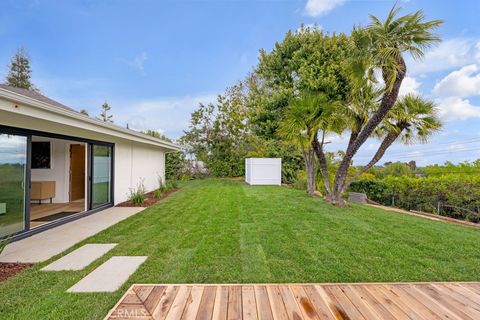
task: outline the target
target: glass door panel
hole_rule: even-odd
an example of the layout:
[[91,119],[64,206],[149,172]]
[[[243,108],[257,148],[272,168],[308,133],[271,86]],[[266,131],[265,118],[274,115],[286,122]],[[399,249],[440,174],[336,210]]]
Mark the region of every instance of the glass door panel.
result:
[[112,147],[100,145],[92,145],[92,209],[111,203],[112,174],[111,176],[112,158]]
[[27,155],[27,137],[7,134],[0,134],[0,227],[0,238],[25,229],[25,186]]

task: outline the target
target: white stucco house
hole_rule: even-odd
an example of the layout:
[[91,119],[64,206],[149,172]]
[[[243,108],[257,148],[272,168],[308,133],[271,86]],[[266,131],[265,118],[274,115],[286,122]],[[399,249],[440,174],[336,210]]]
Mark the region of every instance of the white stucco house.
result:
[[107,208],[127,200],[131,189],[136,188],[139,183],[143,183],[148,192],[158,188],[159,178],[165,179],[165,153],[180,151],[179,147],[172,143],[112,124],[93,119],[38,93],[11,87],[0,84],[0,238],[14,234],[18,237],[23,237]]

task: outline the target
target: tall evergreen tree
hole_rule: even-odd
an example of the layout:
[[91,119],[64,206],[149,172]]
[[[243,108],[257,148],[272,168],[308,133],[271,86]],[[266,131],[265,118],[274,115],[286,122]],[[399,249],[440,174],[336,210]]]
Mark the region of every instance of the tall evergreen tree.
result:
[[99,116],[97,119],[102,121],[105,122],[113,123],[113,119],[112,121],[113,116],[108,112],[112,109],[106,101],[102,104],[101,108],[101,112]]
[[20,88],[33,91],[38,91],[38,90],[31,81],[31,75],[30,58],[27,52],[24,48],[19,48],[15,54],[12,58],[9,67],[9,71],[5,83],[6,84],[13,87]]

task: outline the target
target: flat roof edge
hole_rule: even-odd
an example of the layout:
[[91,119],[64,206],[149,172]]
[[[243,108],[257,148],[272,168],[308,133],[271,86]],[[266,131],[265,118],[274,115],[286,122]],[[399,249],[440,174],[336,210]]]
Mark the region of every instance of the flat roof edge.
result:
[[[78,112],[66,109],[63,109],[45,102],[17,93],[1,88],[0,89],[0,97],[17,103],[26,105],[44,110],[68,117],[87,123],[102,127],[112,131],[121,133],[145,140],[145,142],[154,142],[159,146],[172,152],[181,151],[182,147],[176,144],[132,130],[120,127],[114,124],[106,123],[96,119],[83,115]],[[112,136],[116,136],[113,133]]]

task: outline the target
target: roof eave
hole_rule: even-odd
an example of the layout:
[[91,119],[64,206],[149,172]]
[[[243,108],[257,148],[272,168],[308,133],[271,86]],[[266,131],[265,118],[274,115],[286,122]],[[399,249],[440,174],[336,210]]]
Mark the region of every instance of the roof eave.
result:
[[40,101],[5,89],[0,88],[0,97],[10,100],[17,103],[24,104],[51,112],[55,113],[88,123],[92,124],[118,132],[137,137],[138,138],[155,143],[168,151],[172,152],[181,151],[182,149],[179,145],[148,135],[128,129],[124,128],[92,118],[77,112],[66,109],[62,109],[45,102]]

